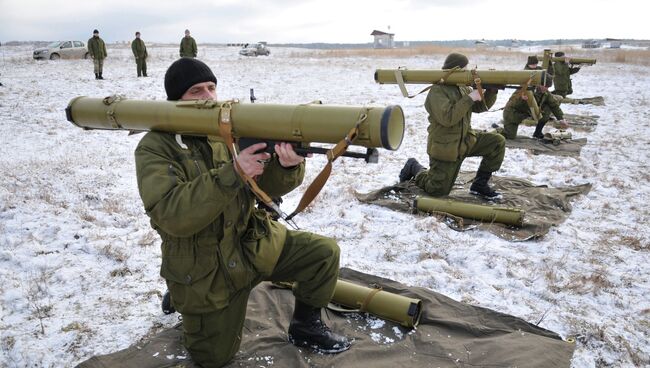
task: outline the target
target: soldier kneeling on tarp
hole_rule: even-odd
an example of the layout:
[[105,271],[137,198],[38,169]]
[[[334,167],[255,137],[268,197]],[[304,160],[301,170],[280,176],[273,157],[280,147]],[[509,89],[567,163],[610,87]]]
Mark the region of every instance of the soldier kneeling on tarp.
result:
[[[470,188],[471,193],[490,198],[498,197],[499,193],[493,190],[488,184],[493,172],[499,169],[503,160],[505,151],[505,139],[498,133],[474,131],[471,126],[471,117],[473,112],[479,113],[487,111],[496,102],[497,89],[487,89],[483,100],[479,91],[466,86],[434,84],[429,91],[425,103],[429,121],[427,147],[430,163],[430,169],[426,170],[413,158],[409,158],[399,175],[400,182],[414,178],[416,185],[432,196],[438,197],[449,194],[459,173],[462,163],[466,157],[475,156],[483,157],[475,178]],[[451,53],[444,62],[443,69],[464,68],[468,65],[468,57],[457,53]]]

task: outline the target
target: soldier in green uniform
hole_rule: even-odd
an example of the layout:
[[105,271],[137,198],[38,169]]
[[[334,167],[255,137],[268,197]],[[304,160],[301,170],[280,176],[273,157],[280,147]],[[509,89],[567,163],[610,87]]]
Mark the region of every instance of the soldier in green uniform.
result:
[[[486,90],[483,101],[478,90],[473,90],[469,87],[434,84],[427,95],[425,107],[429,115],[428,119],[430,124],[428,129],[427,152],[429,156],[430,167],[427,171],[413,158],[408,159],[399,176],[400,182],[415,178],[415,184],[432,196],[443,196],[450,193],[463,161],[466,157],[475,156],[483,157],[475,178],[470,188],[472,193],[491,198],[500,195],[487,184],[493,173],[499,169],[503,160],[505,151],[505,140],[500,134],[476,131],[471,128],[471,116],[473,112],[485,112],[495,103],[497,90]],[[467,56],[452,52],[445,61],[442,69],[463,68],[468,64]]]
[[195,58],[197,55],[197,45],[193,37],[190,36],[190,32],[187,28],[185,31],[185,36],[181,39],[180,46],[180,57],[188,57]]
[[[532,119],[531,111],[527,101],[528,96],[522,95],[520,91],[515,91],[505,106],[503,114],[504,125],[503,129],[498,129],[498,132],[502,134],[506,139],[512,139],[516,138],[519,125],[526,119]],[[540,110],[541,116],[537,123],[533,136],[533,138],[543,139],[542,129],[551,118],[552,113],[559,122],[561,128],[569,127],[564,120],[564,116],[559,103],[548,90],[552,82],[547,78],[547,84],[537,86],[533,95]]]
[[538,65],[539,61],[537,56],[533,55],[532,56],[528,56],[528,57],[524,70],[540,70],[544,69],[542,67]]
[[[573,93],[571,80],[570,75],[577,73],[580,69],[580,66],[574,67],[570,67],[570,58],[564,58],[564,60],[554,62],[554,80],[555,86],[553,94],[558,95],[564,97]],[[559,51],[555,53],[555,57],[561,58],[565,56],[564,52]]]
[[131,48],[135,58],[136,64],[137,74],[137,78],[142,76],[147,77],[147,69],[146,60],[148,56],[147,50],[145,45],[143,41],[140,37],[141,35],[139,31],[135,33],[135,38],[131,44]]
[[[321,319],[321,308],[327,305],[333,294],[338,275],[340,250],[335,241],[312,233],[290,230],[269,218],[267,212],[254,208],[255,198],[242,179],[239,172],[255,178],[260,188],[272,197],[284,195],[298,186],[304,177],[304,158],[296,154],[291,146],[284,143],[276,145],[274,155],[259,151],[267,144],[258,143],[240,151],[234,160],[223,139],[217,136],[199,137],[149,131],[141,140],[135,151],[136,169],[139,191],[152,226],[162,237],[162,257],[161,274],[166,280],[174,308],[182,314],[185,345],[195,362],[203,367],[222,367],[237,353],[240,346],[248,296],[254,286],[265,280],[294,282],[295,308],[288,332],[289,340],[296,345],[308,347],[323,353],[337,353],[348,349],[352,343],[346,338],[331,331]],[[191,58],[181,58],[171,65],[165,74],[165,87],[168,100],[216,99],[217,79],[206,64]]]
[[93,36],[88,40],[87,44],[89,55],[93,59],[95,78],[100,80],[104,79],[102,73],[103,75],[103,62],[107,55],[106,47],[104,42],[99,36],[99,32],[96,28],[93,32]]

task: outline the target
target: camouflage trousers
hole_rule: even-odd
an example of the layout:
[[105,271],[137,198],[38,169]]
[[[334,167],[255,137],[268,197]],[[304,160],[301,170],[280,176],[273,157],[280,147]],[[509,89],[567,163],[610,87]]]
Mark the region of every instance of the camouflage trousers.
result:
[[505,140],[503,136],[499,134],[491,132],[476,132],[477,140],[474,146],[466,153],[465,157],[453,162],[443,161],[430,157],[430,166],[428,170],[422,171],[415,176],[415,184],[432,196],[436,197],[448,195],[453,187],[463,162],[466,157],[482,156],[483,158],[479,167],[479,171],[492,172],[497,171],[501,166],[505,152]]
[[137,75],[138,77],[143,76],[141,75],[147,76],[147,69],[146,58],[142,57],[139,57],[135,59],[136,63]]
[[94,60],[93,58],[94,72],[94,73],[99,74],[103,73],[103,61],[105,60],[96,58]]
[[338,276],[340,249],[334,240],[307,232],[288,231],[283,250],[270,278],[254,280],[250,289],[243,289],[232,294],[227,307],[205,314],[183,314],[184,343],[194,362],[205,368],[221,367],[231,360],[238,351],[242,340],[242,329],[245,322],[247,303],[251,289],[257,284],[263,281],[295,281],[293,292],[296,299],[315,307],[325,307],[332,297]]
[[[513,112],[505,111],[504,114],[503,129],[497,131],[507,139],[515,139],[517,135],[519,125],[523,122],[524,119],[532,119],[532,116],[526,116]],[[540,107],[540,111],[541,115],[540,119],[537,123],[543,127],[550,120],[552,112],[550,107],[545,104]]]

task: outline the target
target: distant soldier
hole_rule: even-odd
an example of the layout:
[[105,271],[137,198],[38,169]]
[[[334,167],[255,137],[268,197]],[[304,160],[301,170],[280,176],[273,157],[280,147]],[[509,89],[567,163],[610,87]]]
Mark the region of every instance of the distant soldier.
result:
[[146,60],[148,56],[147,50],[145,45],[143,41],[140,37],[141,35],[139,31],[135,33],[135,38],[132,42],[131,46],[135,59],[137,67],[137,78],[142,76],[147,77],[147,69]]
[[[430,167],[427,171],[413,158],[408,159],[399,176],[400,182],[415,178],[415,184],[432,196],[443,196],[450,193],[465,158],[472,156],[483,156],[482,160],[475,178],[470,188],[471,193],[490,198],[500,195],[487,184],[493,173],[499,169],[503,160],[505,151],[505,139],[497,133],[474,131],[471,126],[472,112],[485,112],[495,103],[497,90],[486,90],[483,101],[480,92],[465,86],[435,84],[430,87],[425,104],[430,124],[428,129],[427,152],[429,156]],[[444,62],[443,69],[464,68],[468,65],[468,57],[457,53],[451,53]]]
[[542,67],[538,65],[539,61],[537,56],[533,55],[534,56],[528,56],[527,62],[524,68],[524,70],[540,70],[544,69]]
[[[570,58],[565,58],[560,61],[556,61],[554,64],[554,78],[555,88],[552,94],[558,95],[564,97],[573,93],[571,80],[570,75],[576,73],[580,70],[580,66],[574,67],[570,66]],[[563,58],[565,56],[564,52],[559,51],[555,53],[555,57],[559,58]]]
[[[505,106],[503,114],[504,126],[502,130],[498,128],[498,132],[502,134],[507,139],[512,139],[516,138],[519,125],[526,119],[532,119],[530,108],[527,102],[527,96],[520,93],[520,91],[515,91]],[[549,82],[545,85],[538,85],[533,95],[539,107],[541,116],[537,123],[533,138],[543,139],[542,130],[553,114],[559,121],[561,127],[566,128],[567,126],[559,102],[552,96],[548,90],[552,82],[548,79]]]
[[187,28],[185,31],[185,36],[181,39],[180,46],[180,57],[188,57],[195,58],[197,55],[197,45],[194,39],[190,36],[190,32]]
[[99,36],[99,32],[96,28],[93,32],[93,37],[90,38],[87,43],[88,51],[90,56],[93,60],[94,67],[95,79],[103,80],[103,62],[107,55],[106,47],[104,42]]

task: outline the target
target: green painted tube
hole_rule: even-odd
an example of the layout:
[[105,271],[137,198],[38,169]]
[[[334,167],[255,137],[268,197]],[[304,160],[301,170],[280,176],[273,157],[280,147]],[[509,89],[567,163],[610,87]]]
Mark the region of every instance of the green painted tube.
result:
[[[357,311],[366,312],[381,318],[395,322],[409,328],[417,326],[421,317],[422,305],[421,300],[407,297],[382,290],[367,287],[343,280],[338,279],[332,299],[332,302],[353,309],[348,311]],[[336,309],[342,311],[347,310]]]
[[500,207],[485,205],[474,204],[448,199],[444,199],[422,196],[417,196],[414,202],[414,207],[423,212],[444,212],[456,216],[486,222],[494,222],[517,226],[522,226],[525,212],[521,209],[506,207]]
[[566,56],[562,57],[550,57],[550,61],[554,62],[563,61],[566,59],[570,59],[570,64],[571,64],[578,65],[576,64],[592,65],[596,64],[597,60],[598,59],[592,58],[585,58],[569,57]]
[[[292,142],[307,142],[336,143],[343,139],[365,113],[368,117],[360,124],[358,137],[352,144],[370,148],[381,147],[395,151],[401,144],[404,132],[404,115],[401,107],[397,105],[384,107],[346,106],[314,104],[292,105],[270,104],[243,104],[231,101],[231,120],[234,137],[243,137]],[[73,98],[66,109],[67,119],[77,126],[86,129],[130,130],[141,131],[159,131],[191,135],[219,135],[219,119],[221,107],[224,102],[203,100],[181,101],[155,101],[133,100],[112,96],[103,98],[82,97]]]
[[[474,85],[474,76],[471,70],[461,70],[455,71],[450,74],[448,70],[423,69],[419,70],[397,69],[376,69],[374,76],[376,82],[382,84],[398,84],[395,73],[400,72],[405,84],[433,84],[438,83],[444,78],[443,84],[450,85]],[[476,73],[480,77],[482,85],[523,85],[532,77],[531,85],[541,85],[546,77],[546,72],[542,70],[523,70],[509,71],[487,70],[477,70]]]

